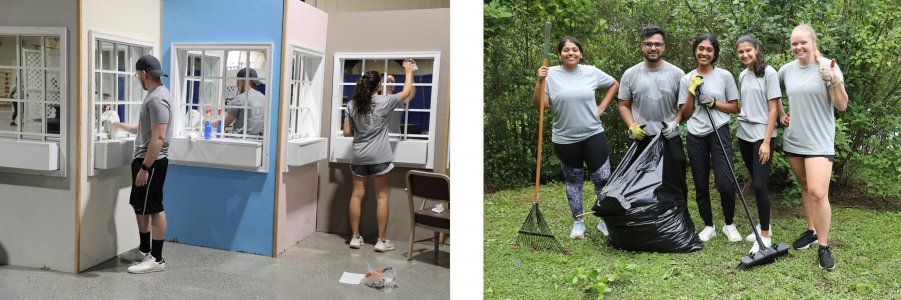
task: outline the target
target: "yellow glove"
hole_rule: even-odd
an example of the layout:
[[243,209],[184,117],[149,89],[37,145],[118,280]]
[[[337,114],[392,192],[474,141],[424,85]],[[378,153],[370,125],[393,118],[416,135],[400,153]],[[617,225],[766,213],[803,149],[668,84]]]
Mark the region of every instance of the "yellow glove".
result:
[[689,91],[692,95],[697,96],[697,90],[703,83],[703,77],[699,75],[695,75],[691,80],[690,82]]
[[648,133],[642,129],[646,126],[643,124],[639,124],[635,123],[629,127],[629,132],[631,137],[637,140],[641,140],[648,135]]

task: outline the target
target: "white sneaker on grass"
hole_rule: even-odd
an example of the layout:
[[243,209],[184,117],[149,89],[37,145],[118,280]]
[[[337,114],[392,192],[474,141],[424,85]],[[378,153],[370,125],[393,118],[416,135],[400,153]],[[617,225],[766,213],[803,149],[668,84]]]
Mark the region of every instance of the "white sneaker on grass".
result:
[[603,219],[601,219],[600,218],[599,223],[596,228],[605,236],[609,236],[609,233],[606,225]]
[[740,233],[738,232],[736,227],[734,223],[730,225],[724,225],[723,230],[722,228],[723,233],[727,236],[727,239],[731,242],[737,242],[741,241]]
[[349,243],[350,248],[356,249],[360,249],[364,242],[362,236],[353,236]]
[[145,259],[141,263],[128,267],[128,273],[139,274],[154,272],[165,271],[166,267],[166,264],[164,260],[157,262],[155,258],[151,255],[147,255]]
[[572,239],[579,240],[584,238],[585,227],[584,224],[584,220],[575,220],[574,223],[572,231],[570,236]]
[[[764,247],[771,247],[772,245],[772,239],[770,238],[765,237],[761,236],[761,240],[763,241]],[[756,253],[760,251],[760,247],[755,238],[755,241],[749,253],[750,254]]]
[[[746,236],[745,240],[749,242],[753,242],[756,241],[756,238],[754,233],[752,231],[752,233]],[[771,223],[769,231],[770,238],[772,238],[773,231],[773,227]],[[755,230],[759,233],[760,231],[760,224],[756,225]]]
[[703,230],[699,233],[698,234],[699,237],[702,242],[705,242],[716,236],[715,226],[705,226]]
[[138,247],[120,255],[120,260],[124,262],[142,262],[148,255],[149,257],[149,253],[145,253],[140,251]]
[[384,252],[391,251],[395,249],[395,247],[391,241],[389,240],[379,240],[374,247],[375,251],[380,252]]

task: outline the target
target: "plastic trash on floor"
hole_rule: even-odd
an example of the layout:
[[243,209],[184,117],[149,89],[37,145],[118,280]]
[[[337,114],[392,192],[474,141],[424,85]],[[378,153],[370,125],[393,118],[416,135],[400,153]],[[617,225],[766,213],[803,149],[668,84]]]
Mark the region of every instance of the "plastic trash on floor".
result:
[[639,143],[633,143],[624,157],[613,173],[599,200],[592,209],[595,215],[603,218],[609,231],[608,242],[615,248],[633,251],[664,252],[690,252],[702,249],[704,244],[698,238],[692,221],[687,211],[687,187],[685,175],[685,156],[678,139],[668,140],[657,134],[645,148],[639,147]]
[[387,267],[383,269],[373,270],[369,267],[370,271],[364,274],[364,278],[362,279],[361,283],[367,286],[387,292],[391,292],[396,286],[396,270],[391,267]]

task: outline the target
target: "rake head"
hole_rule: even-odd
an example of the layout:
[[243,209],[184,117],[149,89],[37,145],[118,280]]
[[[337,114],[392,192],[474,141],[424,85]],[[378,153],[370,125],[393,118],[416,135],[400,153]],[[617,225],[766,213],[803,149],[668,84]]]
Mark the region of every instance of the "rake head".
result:
[[519,231],[519,235],[517,239],[520,246],[528,247],[534,250],[543,250],[558,251],[568,255],[569,251],[560,244],[553,235],[539,209],[538,203],[534,203],[530,212]]
[[787,254],[788,252],[788,245],[784,243],[780,243],[771,247],[767,247],[756,253],[752,253],[747,256],[741,258],[741,261],[737,268],[739,270],[745,271],[753,268],[754,267],[769,264],[775,262],[776,259]]

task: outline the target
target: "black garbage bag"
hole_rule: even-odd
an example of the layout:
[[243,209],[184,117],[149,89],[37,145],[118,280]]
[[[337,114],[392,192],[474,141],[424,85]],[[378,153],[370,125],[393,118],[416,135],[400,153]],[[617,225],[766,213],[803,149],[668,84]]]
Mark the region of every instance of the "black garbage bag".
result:
[[609,231],[608,241],[615,248],[634,251],[665,252],[690,252],[702,249],[703,245],[695,232],[694,225],[687,211],[687,187],[685,175],[685,157],[682,146],[681,138],[664,139],[661,134],[648,141],[635,141],[621,162],[616,168],[605,188],[592,209],[595,215],[603,218]]

